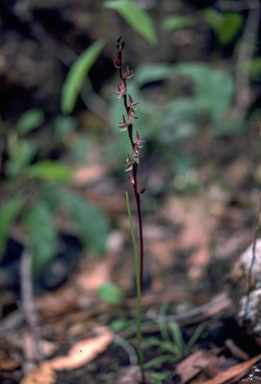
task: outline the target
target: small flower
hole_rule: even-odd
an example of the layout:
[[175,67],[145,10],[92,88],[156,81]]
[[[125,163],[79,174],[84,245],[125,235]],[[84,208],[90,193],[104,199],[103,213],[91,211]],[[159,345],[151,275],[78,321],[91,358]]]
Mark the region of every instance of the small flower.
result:
[[119,58],[115,58],[117,59],[113,59],[114,66],[118,69],[121,68],[121,64]]
[[133,166],[133,163],[130,158],[128,154],[127,156],[127,158],[126,162],[123,163],[127,164],[125,166],[127,169],[124,171],[128,171],[132,170]]
[[138,110],[133,107],[137,105],[138,104],[140,103],[138,102],[134,103],[134,102],[131,96],[129,94],[129,107],[131,107],[135,110]]
[[129,70],[129,69],[128,65],[125,73],[124,76],[124,78],[128,80],[129,79],[134,76],[134,74],[132,70]]
[[119,92],[115,93],[119,99],[126,95],[126,84],[124,80],[122,79],[118,85],[118,91]]
[[128,125],[125,119],[124,114],[122,120],[119,124],[120,124],[118,127],[123,129],[120,129],[120,131],[124,131],[127,130],[128,126]]
[[137,144],[135,144],[133,148],[133,156],[135,163],[139,164],[139,154],[140,156],[139,152],[139,148]]
[[129,173],[129,179],[130,183],[134,185],[135,182],[133,177],[132,173]]
[[140,102],[134,103],[133,100],[129,94],[128,114],[129,124],[135,125],[134,124],[134,119],[135,119],[139,118],[135,116],[135,112],[137,109],[133,107],[135,106]]
[[139,135],[138,131],[136,131],[136,137],[134,143],[135,144],[137,144],[139,148],[143,148],[142,147],[140,144],[144,143],[147,141],[142,141]]
[[143,194],[146,190],[147,189],[143,186],[138,192],[138,194]]

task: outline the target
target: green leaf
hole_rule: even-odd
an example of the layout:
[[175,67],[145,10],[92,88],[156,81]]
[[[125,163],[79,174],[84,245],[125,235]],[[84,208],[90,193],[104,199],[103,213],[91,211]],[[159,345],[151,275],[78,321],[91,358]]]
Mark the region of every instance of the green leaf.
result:
[[70,181],[72,176],[72,172],[70,168],[69,167],[57,162],[57,161],[48,160],[44,160],[36,163],[32,165],[28,168],[28,171],[29,177],[43,180],[52,181]]
[[27,211],[24,218],[24,223],[26,228],[28,232],[31,237],[33,253],[33,272],[37,273],[45,267],[54,257],[56,253],[57,249],[58,237],[57,232],[53,223],[51,213],[47,206],[42,202],[38,202],[31,206]]
[[68,206],[73,223],[83,245],[90,250],[95,252],[100,255],[104,253],[105,249],[106,242],[107,236],[109,232],[109,223],[107,219],[102,210],[97,207],[93,206],[80,196],[72,193],[66,193],[61,197],[66,205]]
[[90,69],[98,57],[102,50],[105,44],[102,40],[98,40],[86,49],[77,59],[71,67],[67,75],[61,91],[61,109],[62,113],[67,114],[71,113],[75,105],[81,87],[84,81],[84,79],[87,75]]
[[209,8],[204,11],[204,16],[206,21],[213,29],[215,33],[220,44],[224,45],[229,43],[235,39],[243,25],[244,20],[242,15],[238,13],[229,13],[231,12],[223,13],[219,12],[211,8]]
[[157,365],[161,365],[167,362],[167,363],[176,361],[175,360],[175,358],[172,353],[172,355],[165,355],[159,356],[148,361],[144,364],[144,368],[147,369],[148,369]]
[[5,249],[8,237],[8,232],[10,227],[18,215],[23,203],[23,199],[19,197],[15,198],[13,198],[0,207],[0,262],[2,258],[5,251]]
[[117,1],[107,1],[104,5],[105,7],[113,10],[119,13],[130,26],[138,33],[150,43],[154,45],[157,41],[156,33],[151,19],[149,15],[142,9],[133,2],[129,0],[119,0]]
[[135,81],[138,83],[139,87],[152,82],[161,81],[170,78],[173,74],[173,67],[174,66],[163,63],[160,63],[156,64],[145,64],[139,67],[135,72]]
[[123,295],[121,290],[114,284],[111,282],[107,282],[101,285],[97,288],[97,292],[100,298],[107,303],[111,305],[119,306],[121,304],[121,300]]
[[251,74],[250,75],[258,78],[259,77],[260,79],[261,71],[261,58],[259,57],[257,58],[253,58],[250,63],[245,64],[243,69],[245,73]]
[[194,17],[190,16],[182,16],[168,15],[170,16],[165,17],[162,24],[163,28],[164,28],[168,31],[174,31],[182,28],[194,26],[195,25],[195,21]]
[[44,123],[44,114],[42,110],[36,108],[32,108],[21,115],[16,125],[17,131],[21,134],[25,134],[40,126]]
[[29,165],[32,161],[37,151],[37,146],[33,141],[27,140],[19,140],[16,134],[11,133],[8,137],[8,147],[9,159],[6,164],[6,172],[9,177],[16,177],[24,171],[25,167]]
[[180,327],[179,326],[175,321],[171,321],[169,324],[170,329],[174,344],[177,349],[177,353],[180,353],[182,357],[183,348],[184,350],[185,345]]
[[175,72],[191,78],[194,83],[194,93],[195,101],[200,108],[207,110],[211,113],[213,119],[218,119],[231,107],[234,95],[235,85],[233,77],[228,72],[213,69],[204,63],[188,63],[184,64],[177,64]]
[[125,318],[121,317],[120,318],[116,318],[111,321],[109,325],[110,329],[115,333],[119,332],[131,326],[132,325],[130,321]]
[[162,128],[159,133],[159,137],[162,143],[174,143],[180,142],[184,140],[190,139],[197,134],[198,130],[198,123],[200,119],[200,112],[198,107],[195,103],[191,98],[181,98],[174,100],[168,104],[166,109],[163,113],[162,122]]

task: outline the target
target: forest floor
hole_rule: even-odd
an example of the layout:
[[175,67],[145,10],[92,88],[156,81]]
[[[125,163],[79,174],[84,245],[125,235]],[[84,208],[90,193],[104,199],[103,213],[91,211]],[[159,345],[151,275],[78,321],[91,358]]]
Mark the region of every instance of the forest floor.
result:
[[[162,194],[154,203],[156,207],[150,212],[146,211],[144,215],[145,271],[142,298],[142,325],[144,357],[149,383],[201,383],[234,365],[234,373],[231,377],[236,382],[248,371],[238,364],[260,353],[261,349],[237,324],[235,317],[236,305],[230,297],[227,278],[239,256],[252,242],[254,234],[253,223],[257,214],[258,190],[247,191],[244,186],[249,185],[249,170],[246,160],[239,156],[222,169],[224,178],[235,186],[225,192],[214,183],[197,193],[174,195],[170,193]],[[1,352],[0,379],[2,384],[14,384],[19,382],[26,361],[35,360],[36,348],[41,361],[52,361],[51,368],[41,364],[40,377],[25,376],[22,383],[105,383],[139,383],[137,374],[136,329],[135,267],[132,243],[125,203],[125,191],[130,188],[130,184],[121,184],[108,173],[102,164],[76,169],[74,184],[92,202],[102,207],[116,225],[109,238],[105,257],[101,260],[88,252],[79,251],[69,236],[63,245],[69,247],[72,257],[79,257],[79,263],[65,284],[56,290],[43,293],[34,299],[37,310],[37,326],[34,330],[26,324],[19,306],[0,321],[1,339]],[[113,305],[97,291],[98,287],[111,281],[120,289],[123,296],[119,304]],[[10,290],[1,293],[2,308],[10,306],[15,296]],[[177,340],[171,330],[174,322],[181,327],[181,344],[177,346]],[[69,231],[65,219],[57,217],[57,224],[62,234]],[[146,199],[153,199],[148,189],[141,202],[146,206]],[[149,169],[145,178],[156,177],[156,170]],[[137,228],[134,202],[132,198],[134,228]],[[189,339],[198,332],[198,336],[188,348]],[[158,183],[160,178],[163,173],[158,173]],[[85,352],[79,357],[79,351]],[[196,360],[187,360],[188,356]]]

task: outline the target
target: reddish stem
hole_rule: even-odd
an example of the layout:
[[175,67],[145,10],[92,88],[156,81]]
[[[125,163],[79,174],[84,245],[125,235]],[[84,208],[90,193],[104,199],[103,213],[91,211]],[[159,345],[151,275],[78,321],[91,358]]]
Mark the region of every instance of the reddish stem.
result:
[[142,291],[143,271],[143,261],[144,257],[143,252],[143,238],[142,221],[141,210],[140,199],[140,195],[137,190],[137,171],[138,165],[136,162],[133,167],[133,175],[134,183],[133,185],[137,208],[138,217],[139,227],[140,249],[140,277],[139,275],[140,281],[140,288]]
[[[133,164],[133,181],[134,179],[133,185],[134,193],[136,201],[138,217],[139,226],[140,254],[140,274],[139,278],[140,282],[140,289],[142,289],[143,273],[143,262],[144,258],[143,243],[143,238],[142,219],[141,212],[140,195],[138,191],[137,180],[137,175],[138,165],[135,161]],[[120,43],[120,37],[117,43],[117,66],[120,78],[124,83],[125,88],[127,91],[126,79],[122,73],[122,50],[124,46],[124,43]],[[133,152],[135,144],[133,140],[133,124],[128,124],[128,133]],[[123,96],[124,106],[128,116],[129,111],[129,107],[127,104],[127,92]]]

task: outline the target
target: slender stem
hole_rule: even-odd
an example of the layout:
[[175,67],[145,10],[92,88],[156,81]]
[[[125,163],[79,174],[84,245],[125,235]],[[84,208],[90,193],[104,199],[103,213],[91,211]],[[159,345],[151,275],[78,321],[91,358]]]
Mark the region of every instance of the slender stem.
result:
[[140,243],[139,241],[140,247],[140,267],[139,274],[140,286],[140,290],[142,290],[143,272],[143,258],[144,260],[143,253],[144,255],[143,248],[143,236],[142,223],[141,208],[140,199],[140,195],[137,190],[137,168],[139,166],[135,163],[133,167],[133,175],[134,183],[133,185],[137,208],[139,227],[139,237]]
[[131,231],[134,250],[135,257],[136,273],[136,278],[137,300],[137,331],[138,351],[139,363],[141,371],[142,381],[142,383],[145,383],[144,367],[143,358],[143,353],[141,343],[142,343],[141,324],[141,294],[140,273],[140,266],[135,235],[133,227],[131,214],[129,202],[128,192],[126,192],[126,199],[129,218]]

